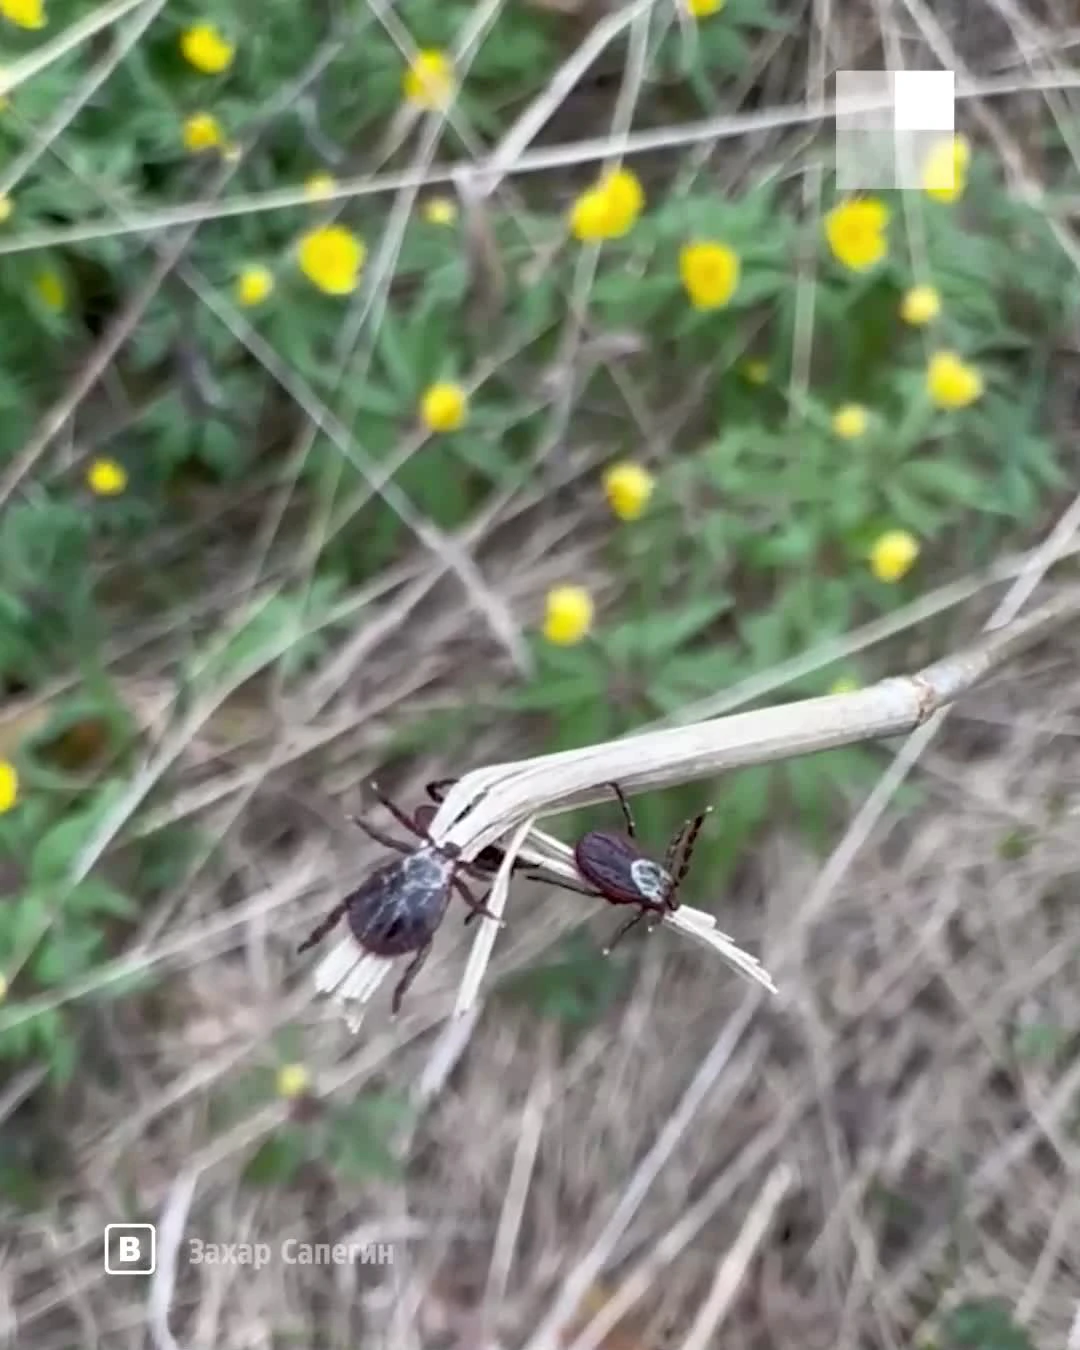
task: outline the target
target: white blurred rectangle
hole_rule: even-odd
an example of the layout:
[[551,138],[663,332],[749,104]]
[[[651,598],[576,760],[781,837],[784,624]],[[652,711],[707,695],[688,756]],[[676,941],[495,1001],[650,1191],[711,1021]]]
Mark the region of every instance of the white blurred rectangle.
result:
[[954,129],[955,97],[955,79],[952,71],[899,71],[893,73],[893,124],[897,132],[920,132],[951,133]]
[[[922,185],[923,169],[928,158],[954,130],[955,82],[953,71],[838,71],[836,77],[836,160],[837,188],[843,193],[895,188],[916,190]],[[853,105],[854,111],[845,111],[845,105]]]

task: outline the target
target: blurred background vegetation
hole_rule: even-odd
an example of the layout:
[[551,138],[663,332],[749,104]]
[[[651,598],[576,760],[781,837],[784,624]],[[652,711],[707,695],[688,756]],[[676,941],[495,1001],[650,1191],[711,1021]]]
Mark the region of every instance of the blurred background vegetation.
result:
[[[614,916],[573,897],[516,887],[483,1014],[466,1028],[443,1025],[465,949],[456,911],[398,1022],[377,1011],[354,1040],[315,997],[295,941],[379,856],[347,826],[371,777],[415,804],[425,782],[495,759],[584,745],[674,716],[853,689],[951,650],[973,633],[1076,491],[1077,117],[1069,29],[1053,6],[974,6],[972,20],[912,4],[815,8],[747,0],[334,2],[0,0],[0,294],[0,1207],[15,1256],[0,1318],[43,1343],[143,1344],[137,1293],[100,1275],[101,1226],[157,1216],[187,1167],[200,1179],[188,1234],[329,1240],[357,1231],[397,1243],[396,1286],[386,1273],[232,1272],[211,1306],[205,1271],[178,1266],[172,1328],[185,1344],[458,1344],[531,1345],[529,1329],[561,1306],[561,1343],[609,1346],[706,1345],[726,1317],[748,1345],[1063,1346],[1080,1292],[1068,1189],[1077,1151],[1077,961],[1073,646],[1006,673],[930,754],[823,914],[799,910],[823,857],[891,758],[881,745],[839,750],[636,800],[639,833],[658,848],[689,813],[714,805],[685,895],[762,956],[797,933],[777,1008],[759,1013],[643,1205],[623,1214],[619,1200],[746,991],[665,932],[601,956]],[[835,190],[832,123],[807,112],[830,95],[833,71],[895,67],[960,71],[957,132],[929,147],[919,189],[852,195]],[[714,1273],[779,1166],[792,1170],[723,1310],[708,1300]],[[619,815],[598,807],[555,822],[564,839]],[[617,1291],[642,1260],[649,1275],[623,1308]]]

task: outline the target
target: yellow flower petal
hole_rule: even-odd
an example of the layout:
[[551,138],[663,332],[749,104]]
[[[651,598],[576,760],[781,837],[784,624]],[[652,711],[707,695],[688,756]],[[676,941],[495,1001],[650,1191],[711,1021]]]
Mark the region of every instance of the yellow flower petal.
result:
[[861,687],[859,681],[849,675],[843,675],[836,678],[830,686],[828,692],[834,695],[848,694],[856,691]]
[[635,174],[627,169],[620,169],[605,176],[577,197],[571,207],[569,222],[571,233],[584,243],[621,237],[629,232],[643,209],[645,201],[643,189]]
[[366,248],[362,241],[341,225],[330,225],[313,229],[301,237],[298,247],[298,259],[301,270],[314,285],[327,294],[342,295],[350,293],[357,288],[366,256]]
[[0,0],[0,16],[15,25],[28,30],[37,30],[46,26],[47,20],[44,9],[43,0]]
[[325,199],[337,187],[337,180],[327,172],[319,172],[312,175],[305,181],[304,188],[306,194],[310,199],[317,200]]
[[240,272],[235,282],[234,292],[237,303],[244,307],[254,307],[264,302],[273,291],[275,282],[272,272],[263,265],[249,265]]
[[33,286],[39,297],[47,307],[55,312],[59,312],[64,309],[66,302],[66,291],[63,280],[56,271],[49,269],[37,274],[33,281]]
[[455,222],[458,214],[457,205],[452,199],[444,197],[435,197],[427,200],[422,207],[423,217],[427,223],[439,226],[449,226]]
[[906,323],[916,326],[921,326],[931,322],[939,315],[941,308],[941,300],[938,291],[931,285],[918,285],[908,290],[903,297],[901,305],[901,316]]
[[102,458],[93,461],[88,469],[86,479],[91,490],[96,494],[102,496],[112,496],[121,494],[127,486],[128,477],[125,469],[114,460]]
[[226,142],[218,119],[210,113],[201,112],[190,115],[183,123],[182,132],[183,143],[186,149],[193,153],[220,147]]
[[869,416],[867,411],[863,406],[856,404],[847,404],[837,409],[832,418],[832,428],[835,434],[842,439],[849,440],[857,439],[866,433],[869,422]]
[[713,15],[721,11],[724,7],[726,0],[687,0],[687,9],[692,16],[699,19]]
[[680,253],[679,266],[682,283],[694,307],[700,310],[712,310],[728,304],[738,284],[740,275],[740,263],[738,255],[729,247],[717,241],[696,241],[684,246]]
[[425,425],[433,432],[449,432],[459,429],[465,422],[468,405],[468,398],[465,390],[456,383],[444,381],[432,384],[424,393],[421,403],[421,416]]
[[870,554],[871,569],[876,579],[889,584],[896,583],[906,575],[919,555],[920,547],[914,536],[904,530],[892,530],[884,533],[875,541]]
[[868,198],[843,202],[832,209],[825,218],[825,231],[828,244],[835,258],[851,270],[859,272],[872,268],[886,256],[888,248],[887,229],[890,217],[887,207],[877,199]]
[[436,49],[426,49],[418,52],[416,57],[403,77],[402,86],[406,99],[415,105],[428,110],[445,108],[452,96],[454,87],[454,73],[453,64],[448,54]]
[[642,515],[654,491],[655,481],[652,474],[642,465],[628,460],[614,465],[604,474],[603,484],[606,497],[614,513],[622,519],[628,521],[637,519]]
[[13,764],[9,761],[0,759],[0,814],[4,814],[13,808],[17,802],[19,793],[19,776]]
[[965,137],[958,135],[940,140],[932,147],[923,164],[921,181],[924,192],[933,199],[947,203],[953,202],[961,196],[966,186],[967,171],[971,157],[970,144]]
[[582,641],[591,629],[594,613],[594,606],[589,592],[583,586],[565,585],[551,589],[547,596],[543,633],[545,638],[554,645],[574,645]]
[[310,1089],[311,1077],[306,1067],[298,1062],[280,1066],[276,1078],[276,1091],[280,1097],[291,1100],[303,1095]]
[[926,380],[928,394],[935,404],[944,409],[958,409],[968,406],[980,397],[984,390],[984,380],[977,368],[963,361],[954,351],[940,351],[933,354],[928,365]]
[[180,46],[183,57],[194,67],[205,74],[220,74],[232,64],[235,49],[214,24],[197,24],[185,30],[180,39]]
[[14,205],[10,196],[4,194],[0,194],[0,223],[4,223],[12,216],[14,209]]

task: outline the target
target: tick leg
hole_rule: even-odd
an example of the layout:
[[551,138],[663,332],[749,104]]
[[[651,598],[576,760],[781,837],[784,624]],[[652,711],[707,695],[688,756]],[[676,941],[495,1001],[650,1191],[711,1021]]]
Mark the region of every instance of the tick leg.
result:
[[689,829],[691,823],[689,819],[676,831],[667,848],[663,864],[666,871],[674,875],[674,864],[679,848]]
[[452,778],[437,780],[426,785],[426,791],[429,797],[435,802],[440,803],[443,801],[449,789],[459,780]]
[[377,842],[400,853],[407,854],[414,852],[414,846],[395,839],[358,817],[349,817],[350,821],[366,833]]
[[682,843],[682,856],[678,870],[675,874],[674,884],[672,888],[671,898],[675,897],[674,893],[685,877],[689,868],[691,856],[699,833],[705,820],[710,813],[712,808],[708,807],[689,822]]
[[460,878],[455,877],[452,883],[471,911],[464,922],[468,924],[478,917],[483,916],[495,920],[501,928],[502,922],[500,918],[484,906],[483,901],[477,901]]
[[486,870],[477,860],[466,861],[458,858],[457,865],[458,870],[464,871],[472,878],[478,880],[488,880],[492,874],[490,870]]
[[526,879],[534,882],[545,883],[557,889],[562,889],[594,898],[605,898],[602,893],[596,890],[577,885],[561,878],[555,879],[540,875],[530,875]]
[[391,1007],[392,1014],[396,1015],[399,1011],[403,997],[413,982],[429,955],[434,941],[430,938],[418,951],[405,970],[393,993]]
[[620,927],[604,950],[604,954],[608,955],[619,941],[635,926],[653,912],[646,908],[641,908],[635,915]]
[[626,822],[628,833],[631,837],[636,837],[636,833],[635,824],[631,808],[627,799],[620,786],[617,783],[613,782],[609,784],[616,796],[620,805]]
[[376,798],[394,817],[401,825],[415,835],[425,840],[429,838],[427,831],[419,827],[414,820],[395,803],[381,791],[375,782],[371,782],[369,786],[372,793]]
[[318,943],[336,926],[346,914],[348,907],[348,901],[343,901],[334,907],[320,923],[314,928],[310,934],[297,948],[297,954],[304,952]]

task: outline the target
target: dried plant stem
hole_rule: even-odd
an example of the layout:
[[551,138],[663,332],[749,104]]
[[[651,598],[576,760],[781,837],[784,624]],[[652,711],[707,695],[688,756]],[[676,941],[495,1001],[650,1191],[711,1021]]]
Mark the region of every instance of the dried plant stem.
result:
[[1030,615],[993,630],[968,647],[913,674],[886,679],[866,689],[847,694],[825,696],[636,735],[581,748],[483,768],[465,775],[448,795],[432,825],[433,836],[459,844],[469,859],[530,816],[542,816],[607,797],[607,784],[616,779],[629,793],[704,778],[738,767],[789,758],[875,738],[899,735],[918,727],[1013,657],[1080,612],[1080,588],[1071,588]]

